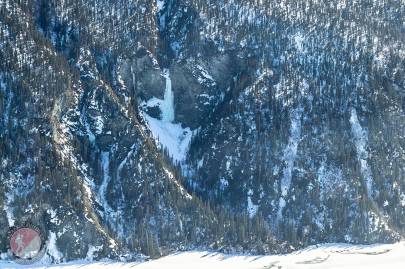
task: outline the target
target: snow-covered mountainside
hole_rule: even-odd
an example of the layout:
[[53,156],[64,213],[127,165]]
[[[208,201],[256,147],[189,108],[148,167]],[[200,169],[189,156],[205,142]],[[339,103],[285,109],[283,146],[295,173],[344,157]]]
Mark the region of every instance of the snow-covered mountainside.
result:
[[[306,0],[46,0],[0,0],[0,183],[0,227],[5,230],[31,221],[50,239],[46,257],[55,262],[82,259],[89,255],[95,258],[134,259],[140,255],[156,257],[180,250],[201,249],[260,254],[285,252],[312,244],[327,242],[363,243],[391,242],[401,240],[405,235],[405,41],[404,32],[405,2],[396,0],[338,0],[334,1]],[[0,257],[7,259],[8,237],[4,233],[0,235]]]
[[[405,249],[404,242],[395,244],[367,245],[327,244],[314,246],[286,255],[258,256],[226,255],[215,252],[197,252],[199,251],[177,253],[152,261],[127,263],[107,261],[99,262],[80,261],[51,266],[33,265],[33,269],[55,268],[70,269],[89,269],[118,268],[125,269],[129,268],[146,269],[158,269],[162,268],[171,269],[186,269],[190,268],[201,269],[209,268],[214,269],[259,269],[268,268],[291,269],[315,269],[348,268],[358,269],[363,268],[368,269],[381,268],[402,269],[405,265],[405,260],[403,256]],[[10,269],[26,268],[26,267],[8,262],[0,262],[1,268]]]

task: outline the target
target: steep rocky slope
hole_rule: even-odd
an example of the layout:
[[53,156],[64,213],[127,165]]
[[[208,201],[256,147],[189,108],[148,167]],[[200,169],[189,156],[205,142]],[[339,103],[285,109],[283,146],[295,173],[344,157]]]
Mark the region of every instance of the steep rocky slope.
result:
[[[253,0],[201,1],[197,0],[119,1],[99,0],[27,1],[0,0],[0,142],[1,170],[0,203],[4,209],[0,214],[0,227],[19,225],[26,220],[36,223],[49,235],[55,236],[59,254],[48,253],[55,260],[81,258],[94,251],[97,257],[129,257],[135,253],[157,256],[172,250],[196,247],[221,248],[235,251],[270,252],[285,251],[287,245],[300,246],[320,242],[376,242],[397,240],[405,235],[405,136],[404,25],[405,5],[400,1],[319,1]],[[0,240],[1,252],[6,251],[7,243],[4,235]]]

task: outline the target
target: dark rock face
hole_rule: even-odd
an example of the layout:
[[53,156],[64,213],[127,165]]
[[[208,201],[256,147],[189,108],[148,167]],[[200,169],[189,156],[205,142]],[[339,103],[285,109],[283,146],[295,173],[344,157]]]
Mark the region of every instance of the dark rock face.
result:
[[135,96],[144,100],[147,100],[153,97],[163,99],[163,94],[162,90],[165,87],[163,78],[158,63],[154,57],[146,49],[142,48],[132,59],[125,59],[121,61],[118,73],[122,76],[125,86],[131,90],[135,91]]
[[[338,242],[368,243],[398,240],[405,235],[405,83],[405,64],[402,22],[405,12],[399,1],[338,1],[325,3],[318,1],[209,1],[203,0],[113,1],[103,0],[81,1],[6,1],[0,3],[0,179],[0,227],[5,229],[29,221],[37,224],[52,241],[52,250],[46,254],[55,261],[89,257],[133,258],[140,253],[155,257],[177,249],[204,248],[261,253],[286,251],[288,245],[298,247],[320,242]],[[0,234],[0,253],[7,251],[7,238]]]

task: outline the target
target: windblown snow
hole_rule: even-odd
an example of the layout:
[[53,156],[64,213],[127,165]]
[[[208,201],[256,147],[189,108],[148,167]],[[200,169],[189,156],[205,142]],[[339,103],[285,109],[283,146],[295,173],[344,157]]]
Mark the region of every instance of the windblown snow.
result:
[[[389,268],[394,269],[405,268],[405,242],[401,242],[394,244],[360,245],[338,244],[327,244],[309,247],[305,249],[286,255],[256,256],[226,255],[214,252],[203,252],[199,251],[183,252],[176,253],[159,259],[145,262],[121,263],[107,261],[90,263],[85,261],[81,261],[50,266],[42,265],[29,266],[30,268],[43,269],[48,268],[79,269],[97,269],[116,268],[127,269],[131,268],[142,269],[204,269],[208,268],[213,269],[261,269],[266,268],[299,269],[327,269],[331,268],[362,269]],[[28,268],[25,266],[16,264],[12,262],[0,261],[0,268],[7,269]]]

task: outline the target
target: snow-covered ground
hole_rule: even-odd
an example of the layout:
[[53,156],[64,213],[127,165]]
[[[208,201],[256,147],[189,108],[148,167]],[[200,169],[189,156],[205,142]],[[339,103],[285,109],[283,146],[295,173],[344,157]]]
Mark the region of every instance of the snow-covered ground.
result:
[[188,128],[183,128],[180,123],[164,122],[166,121],[159,120],[144,114],[145,119],[146,119],[154,137],[158,140],[161,145],[168,150],[169,155],[173,158],[174,161],[181,162],[185,160],[186,156],[192,136],[192,131]]
[[309,268],[357,268],[355,269],[364,268],[370,269],[377,268],[405,268],[405,242],[400,242],[395,244],[383,244],[366,246],[362,245],[334,244],[327,244],[311,247],[286,255],[258,256],[248,256],[226,255],[213,252],[182,252],[167,256],[156,260],[140,263],[93,262],[95,263],[83,262],[78,262],[48,266],[40,265],[22,266],[10,262],[0,261],[0,269],[32,268],[41,269],[45,268],[66,269],[103,269],[107,268],[128,269],[132,268],[141,269],[221,269],[245,269],[296,268],[300,269]]

